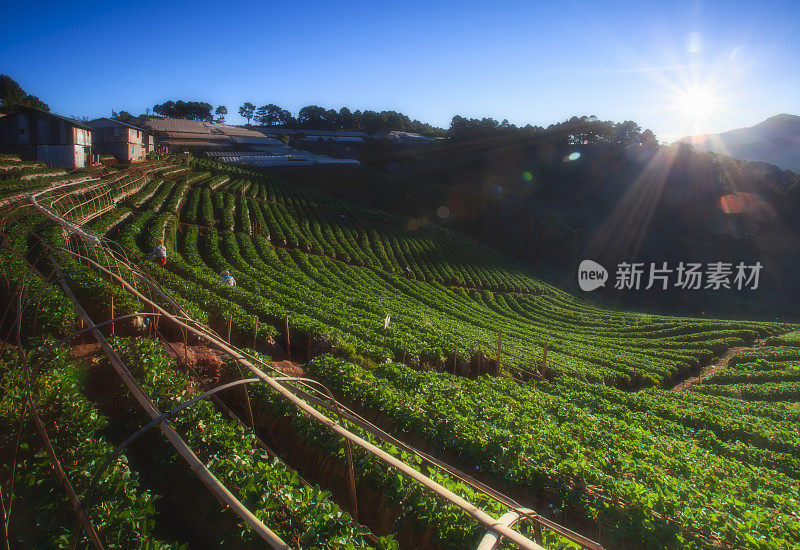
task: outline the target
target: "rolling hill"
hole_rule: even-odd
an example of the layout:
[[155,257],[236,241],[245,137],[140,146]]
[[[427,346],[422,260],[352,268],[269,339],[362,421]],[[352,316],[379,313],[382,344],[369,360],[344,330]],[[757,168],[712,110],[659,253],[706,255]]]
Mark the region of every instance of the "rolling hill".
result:
[[692,144],[698,150],[723,154],[742,160],[766,162],[788,170],[800,172],[800,116],[788,114],[778,114],[750,127],[740,128],[717,134],[707,134],[683,137],[681,141]]
[[[117,548],[417,548],[421,549],[474,548],[494,529],[522,548],[785,548],[800,545],[800,461],[797,359],[797,325],[647,314],[599,307],[536,278],[523,264],[448,229],[429,224],[410,226],[405,219],[246,170],[209,161],[168,157],[133,166],[62,177],[8,157],[0,161],[13,167],[0,183],[5,208],[0,226],[0,330],[12,347],[0,355],[0,450],[18,449],[17,467],[0,464],[4,493],[13,487],[15,507],[8,537],[23,546],[48,547],[72,539],[87,548],[84,531]],[[723,357],[731,368],[682,390],[674,385]],[[166,266],[151,261],[147,255],[163,239],[169,251]],[[513,528],[497,521],[512,514],[525,515]],[[230,287],[219,275],[224,268],[238,283]],[[73,517],[72,508],[83,510],[83,530]],[[134,443],[130,435],[160,424]]]

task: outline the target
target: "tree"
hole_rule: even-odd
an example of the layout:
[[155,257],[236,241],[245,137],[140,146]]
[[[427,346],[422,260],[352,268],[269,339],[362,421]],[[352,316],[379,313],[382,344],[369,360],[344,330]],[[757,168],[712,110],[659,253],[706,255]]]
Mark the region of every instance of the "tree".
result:
[[651,148],[658,148],[658,141],[654,133],[650,129],[646,129],[641,135],[640,140],[641,144],[646,147]]
[[112,119],[128,124],[135,125],[138,120],[138,117],[135,117],[130,113],[124,110],[122,110],[118,113],[112,110]]
[[628,120],[615,125],[614,134],[615,142],[625,146],[641,142],[641,127],[633,121]]
[[238,110],[239,115],[247,119],[247,123],[249,126],[251,118],[253,118],[256,107],[250,102],[245,102]]
[[259,107],[256,113],[255,119],[258,124],[265,126],[284,126],[290,123],[293,118],[289,111],[273,104],[270,104]]
[[45,111],[50,111],[49,106],[37,97],[25,92],[17,82],[7,75],[1,73],[0,78],[0,106],[5,107],[30,107],[39,109]]
[[356,120],[354,114],[346,107],[342,107],[339,112],[337,116],[337,127],[342,130],[354,130]]
[[216,122],[222,124],[223,124],[225,120],[224,116],[228,114],[228,111],[226,107],[227,106],[221,105],[216,108],[215,113],[217,116]]
[[314,105],[302,107],[298,113],[298,123],[301,128],[314,129],[322,129],[327,127],[327,112],[324,108]]
[[153,111],[158,115],[171,118],[178,118],[211,122],[213,121],[212,109],[212,105],[206,102],[188,101],[178,100],[177,102],[170,100],[153,107]]
[[[452,119],[448,134],[451,138],[456,140],[463,139],[475,139],[489,136],[501,129],[501,123],[494,119],[485,117],[482,119],[469,119],[456,115]],[[502,130],[507,131],[511,127],[503,127]]]
[[174,116],[175,104],[171,99],[161,104],[154,105],[153,112],[157,115],[170,118]]

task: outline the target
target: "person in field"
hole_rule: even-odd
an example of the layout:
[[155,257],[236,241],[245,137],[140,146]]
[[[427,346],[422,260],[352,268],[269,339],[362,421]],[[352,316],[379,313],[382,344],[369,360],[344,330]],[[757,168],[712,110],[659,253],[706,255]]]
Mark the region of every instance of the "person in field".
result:
[[162,267],[166,265],[167,255],[167,250],[164,244],[163,239],[159,239],[157,244],[151,253],[149,257],[153,259],[157,263],[162,266]]
[[235,287],[236,286],[236,282],[235,280],[229,272],[228,270],[223,270],[220,274],[222,278],[224,283],[229,286]]

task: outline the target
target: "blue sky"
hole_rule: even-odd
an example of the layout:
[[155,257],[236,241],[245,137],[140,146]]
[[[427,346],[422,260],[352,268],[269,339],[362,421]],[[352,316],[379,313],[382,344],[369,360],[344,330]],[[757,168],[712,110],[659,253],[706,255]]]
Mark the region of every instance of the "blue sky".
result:
[[800,114],[800,3],[763,1],[583,2],[463,2],[206,2],[42,3],[5,5],[0,23],[0,73],[7,73],[61,114],[97,117],[122,108],[137,114],[167,99],[204,100],[229,107],[228,122],[241,123],[235,112],[246,99],[258,105],[276,103],[295,112],[304,105],[316,104],[331,108],[393,109],[445,128],[454,114],[544,125],[582,114],[613,120],[633,119],[667,140],[695,131],[720,131],[753,124],[777,113]]

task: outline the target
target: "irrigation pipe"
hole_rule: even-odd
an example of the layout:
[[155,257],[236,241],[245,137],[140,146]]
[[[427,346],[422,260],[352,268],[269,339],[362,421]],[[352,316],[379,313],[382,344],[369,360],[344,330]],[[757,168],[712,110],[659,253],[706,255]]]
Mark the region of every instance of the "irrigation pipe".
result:
[[[219,501],[227,505],[263,539],[274,548],[279,549],[291,548],[254,515],[217,479],[169,424],[161,422],[158,427],[176,450]],[[88,326],[94,327],[93,336],[103,348],[110,362],[133,396],[152,419],[158,418],[161,414],[133,377],[124,363],[92,321],[75,297],[64,280],[56,261],[51,257],[54,268],[59,276],[62,288],[78,314]],[[135,290],[133,292],[149,303],[154,304]],[[130,287],[123,279],[123,285]],[[161,313],[169,314],[161,309]]]
[[[363,448],[386,464],[397,469],[435,493],[440,497],[463,510],[488,529],[494,529],[524,550],[544,550],[543,547],[514,530],[501,524],[497,520],[478,507],[432,480],[398,459],[360,437],[347,430],[296,396],[274,378],[267,375],[220,338],[205,334],[180,320],[171,318],[173,323],[200,337],[204,337],[221,350],[234,358],[285,398],[289,400],[305,413],[348,440]],[[126,281],[112,273],[93,260],[88,259],[92,264],[118,280],[123,287],[135,296],[167,317],[171,317],[170,313],[135,289]],[[105,341],[101,333],[97,336]],[[162,430],[167,426],[162,425]]]

